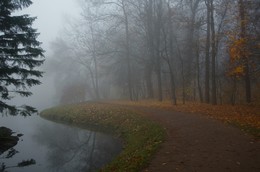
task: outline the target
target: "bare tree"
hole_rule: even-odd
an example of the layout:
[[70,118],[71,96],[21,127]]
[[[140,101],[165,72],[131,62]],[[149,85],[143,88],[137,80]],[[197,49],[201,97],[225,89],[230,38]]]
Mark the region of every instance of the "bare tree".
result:
[[[240,24],[240,38],[245,41],[247,33],[246,32],[246,14],[244,0],[239,0],[238,3],[239,8]],[[247,57],[242,57],[244,65],[245,75],[245,85],[246,99],[247,103],[250,103],[251,101],[251,83],[250,74],[249,65],[249,61]]]
[[211,20],[210,15],[211,11],[210,10],[210,4],[209,0],[205,0],[205,1],[207,8],[207,17],[206,21],[207,25],[207,33],[206,44],[206,48],[205,53],[206,51],[205,58],[205,102],[208,103],[210,102],[210,88],[209,90],[210,82],[209,84],[210,78],[210,74],[209,76],[210,72],[210,24]]
[[212,98],[211,102],[213,105],[217,104],[217,100],[216,83],[216,46],[215,29],[214,12],[214,7],[213,0],[210,0],[210,16],[211,36],[211,68],[212,72],[211,79],[212,84],[211,93]]
[[[226,67],[230,58],[229,50],[236,47],[236,42],[230,40],[229,33],[233,31],[235,38],[244,38],[248,41],[247,48],[252,58],[243,58],[245,86],[245,92],[248,103],[251,98],[250,92],[253,77],[252,73],[258,70],[251,66],[252,61],[257,66],[256,60],[258,51],[252,48],[257,45],[257,34],[259,30],[257,26],[256,12],[247,9],[246,0],[237,0],[238,7],[232,6],[233,0],[103,0],[99,1],[87,0],[82,2],[83,17],[77,25],[71,31],[70,40],[74,54],[73,58],[78,61],[90,82],[85,86],[91,89],[96,99],[104,98],[105,92],[117,92],[115,98],[127,98],[131,100],[137,100],[141,98],[156,98],[160,101],[169,97],[175,105],[178,99],[182,99],[183,104],[190,100],[194,101],[198,100],[213,104],[225,101],[225,91],[232,90],[239,92],[241,85],[236,79],[231,80],[225,75],[230,67]],[[228,86],[228,83],[235,81],[234,87]],[[235,61],[235,67],[243,62]],[[240,20],[234,20],[234,16],[238,16]],[[248,34],[247,29],[253,30]]]

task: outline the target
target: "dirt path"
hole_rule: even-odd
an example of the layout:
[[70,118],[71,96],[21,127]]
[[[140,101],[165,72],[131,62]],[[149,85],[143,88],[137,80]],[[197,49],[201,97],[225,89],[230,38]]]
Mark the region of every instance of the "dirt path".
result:
[[167,134],[167,139],[155,156],[149,166],[144,172],[172,172],[176,171],[189,172],[223,172],[227,171],[232,172],[260,172],[260,142],[255,140],[250,136],[246,135],[238,129],[222,123],[218,121],[210,119],[204,116],[186,113],[174,112],[160,109],[140,107],[130,107],[136,111],[140,112],[145,116],[162,124],[166,128]]

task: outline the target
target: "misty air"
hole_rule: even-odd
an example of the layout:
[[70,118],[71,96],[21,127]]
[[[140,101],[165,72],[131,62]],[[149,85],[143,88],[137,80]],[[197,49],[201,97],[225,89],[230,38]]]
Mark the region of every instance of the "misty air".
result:
[[260,62],[260,1],[256,0],[65,0],[0,0],[0,172],[91,172],[95,171],[110,172],[179,172],[207,171],[216,172],[260,172],[260,94],[259,90]]

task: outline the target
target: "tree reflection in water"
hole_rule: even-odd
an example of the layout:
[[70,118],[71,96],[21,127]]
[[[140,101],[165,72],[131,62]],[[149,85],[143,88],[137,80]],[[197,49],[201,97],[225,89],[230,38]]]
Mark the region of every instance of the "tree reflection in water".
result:
[[121,150],[122,146],[119,140],[101,133],[74,128],[57,124],[54,126],[42,126],[38,127],[37,131],[34,137],[37,141],[44,145],[48,147],[49,151],[47,155],[47,165],[50,170],[66,172],[76,171],[80,172],[81,171],[95,171],[103,166],[112,160]]
[[[9,159],[10,159],[20,152],[13,148],[17,145],[17,144],[19,140],[19,137],[23,136],[23,134],[12,135],[16,132],[14,132],[9,128],[2,126],[0,128],[0,172],[7,172],[7,169],[15,168],[20,167],[24,167],[36,164],[36,161],[33,159],[27,160],[23,160],[15,165],[7,166],[6,165],[4,161],[4,160]],[[4,162],[1,162],[2,161]]]

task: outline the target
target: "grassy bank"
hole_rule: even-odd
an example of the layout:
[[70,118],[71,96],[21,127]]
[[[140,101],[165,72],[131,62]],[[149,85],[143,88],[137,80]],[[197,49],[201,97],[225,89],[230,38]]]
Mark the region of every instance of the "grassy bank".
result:
[[56,107],[49,109],[45,110],[41,112],[41,116],[48,119],[60,122],[63,122],[85,128],[85,127],[101,131],[111,132],[119,136],[124,142],[124,147],[122,152],[109,164],[100,171],[108,172],[115,171],[120,171],[124,172],[139,171],[147,165],[149,161],[164,139],[165,133],[164,129],[160,126],[131,111],[120,108],[117,106],[113,106],[104,104],[90,103],[82,104]]

